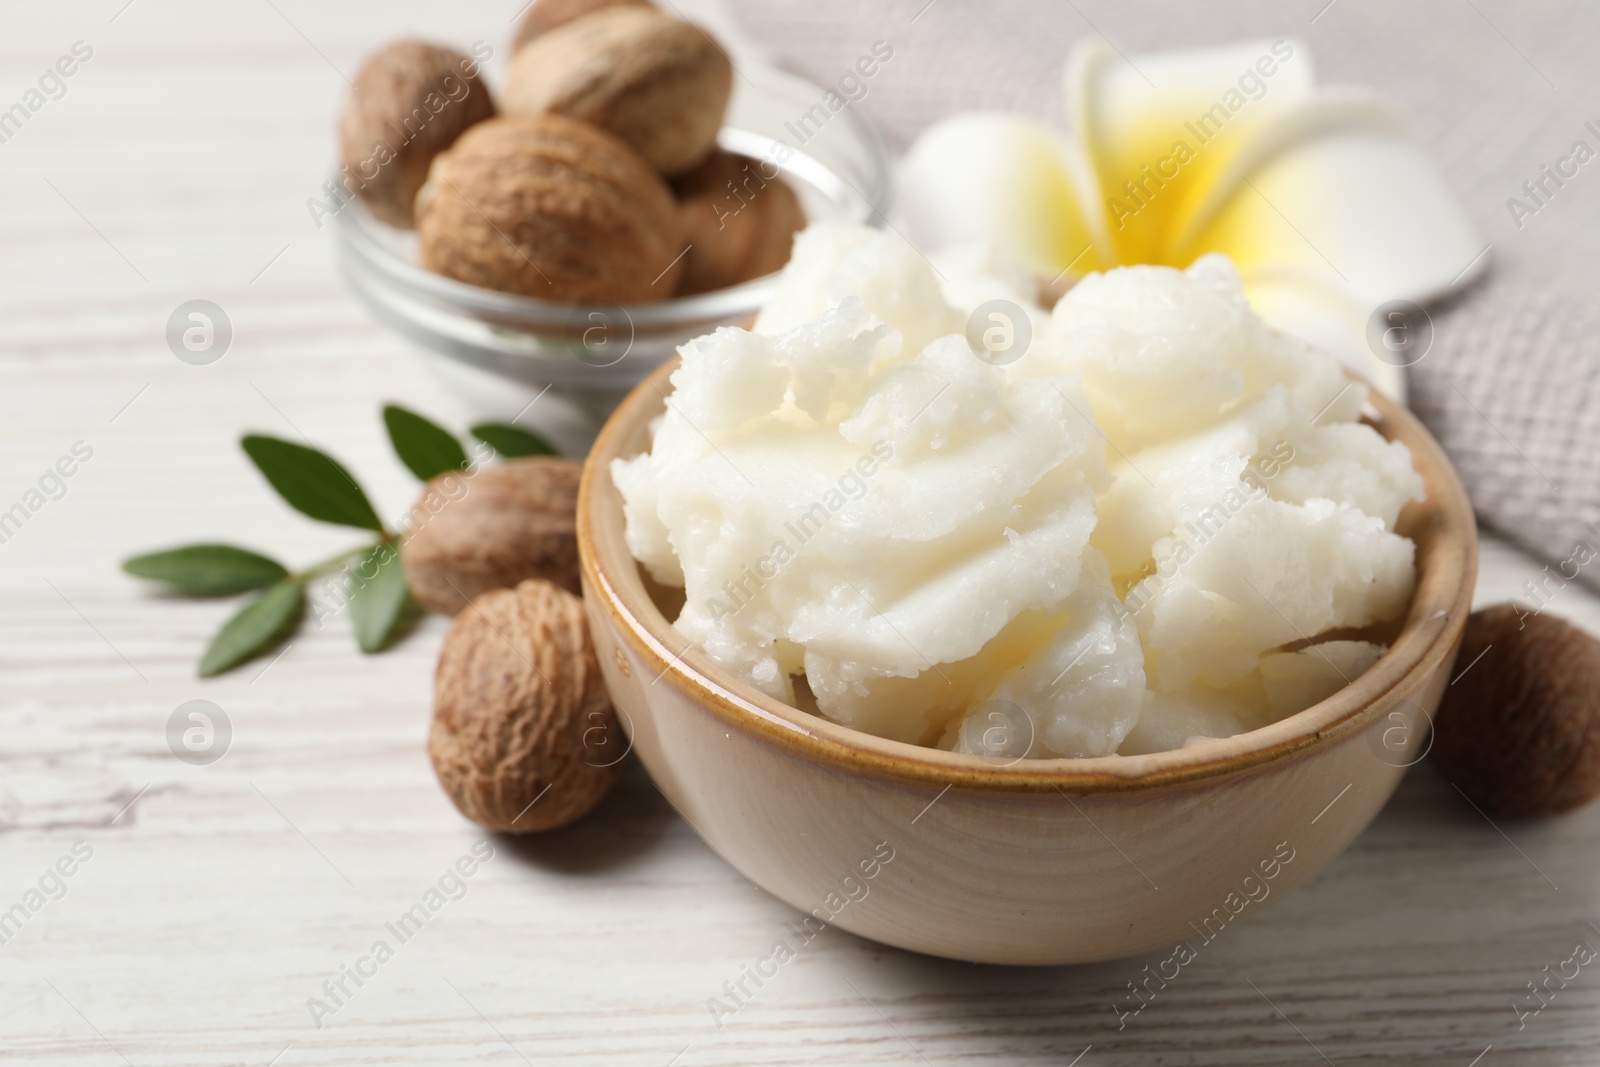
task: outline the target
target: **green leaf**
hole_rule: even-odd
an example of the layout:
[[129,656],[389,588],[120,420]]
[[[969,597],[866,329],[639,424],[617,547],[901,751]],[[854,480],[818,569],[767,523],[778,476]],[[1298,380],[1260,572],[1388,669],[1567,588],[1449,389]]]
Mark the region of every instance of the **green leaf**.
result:
[[359,646],[364,653],[374,653],[382,650],[392,638],[410,600],[409,589],[398,552],[392,544],[383,543],[374,546],[360,557],[347,572],[351,582],[350,606],[354,631]]
[[508,424],[496,423],[482,423],[471,427],[471,434],[488,444],[500,455],[507,458],[544,455],[556,456],[560,454],[548,440],[537,434]]
[[321,451],[277,438],[263,435],[246,435],[241,442],[243,449],[278,493],[292,506],[313,519],[382,532],[383,526],[364,492],[342,465]]
[[446,471],[465,469],[468,463],[465,451],[454,435],[418,414],[393,404],[383,407],[383,418],[394,448],[400,459],[419,479],[426,481]]
[[201,677],[210,677],[228,670],[271,648],[292,633],[301,618],[304,602],[303,588],[298,581],[284,580],[273,586],[228,620],[214,638],[202,657],[198,672]]
[[182,594],[202,597],[228,595],[263,588],[288,576],[288,571],[276,561],[245,549],[225,544],[197,544],[132,557],[123,562],[123,570],[131,575],[166,583]]

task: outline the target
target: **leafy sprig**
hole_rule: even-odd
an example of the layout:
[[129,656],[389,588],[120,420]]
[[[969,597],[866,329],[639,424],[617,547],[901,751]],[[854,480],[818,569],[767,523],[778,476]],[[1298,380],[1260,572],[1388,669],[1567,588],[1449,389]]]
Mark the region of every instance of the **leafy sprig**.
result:
[[[344,465],[319,449],[267,435],[246,434],[240,447],[286,503],[313,520],[368,531],[376,537],[297,571],[268,556],[231,544],[201,543],[131,557],[122,563],[126,573],[160,583],[178,596],[210,598],[260,592],[224,623],[201,656],[197,673],[204,678],[224,673],[283,644],[297,632],[304,618],[309,584],[338,573],[346,582],[352,630],[363,653],[379,652],[393,642],[414,607],[398,549],[403,531],[390,530],[379,517],[364,489]],[[383,408],[383,419],[391,444],[403,464],[422,482],[451,471],[470,472],[475,464],[457,437],[416,412],[391,404]],[[545,438],[509,424],[479,423],[469,433],[502,457],[558,454]]]

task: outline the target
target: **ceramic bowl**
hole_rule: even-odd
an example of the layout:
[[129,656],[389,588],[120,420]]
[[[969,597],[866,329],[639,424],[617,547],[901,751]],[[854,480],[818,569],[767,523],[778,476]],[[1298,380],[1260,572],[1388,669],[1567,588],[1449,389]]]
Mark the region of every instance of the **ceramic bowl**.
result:
[[961,960],[1013,964],[1075,964],[1170,949],[1176,965],[1241,919],[1316,875],[1367,826],[1429,743],[1429,719],[1444,692],[1470,609],[1477,559],[1477,530],[1466,494],[1438,444],[1408,411],[1375,394],[1368,419],[1385,437],[1406,443],[1426,483],[1427,501],[1408,506],[1396,527],[1417,542],[1418,581],[1412,604],[1375,667],[1322,703],[1263,729],[1146,756],[998,762],[879,739],[785,705],[738,681],[678,635],[662,610],[676,611],[672,595],[647,581],[626,548],[620,496],[609,477],[610,462],[646,449],[650,421],[662,413],[670,363],[630,394],[602,430],[582,479],[578,528],[586,605],[607,683],[638,756],[666,797],[708,844],[750,880],[799,910],[790,943],[827,924],[885,944]]

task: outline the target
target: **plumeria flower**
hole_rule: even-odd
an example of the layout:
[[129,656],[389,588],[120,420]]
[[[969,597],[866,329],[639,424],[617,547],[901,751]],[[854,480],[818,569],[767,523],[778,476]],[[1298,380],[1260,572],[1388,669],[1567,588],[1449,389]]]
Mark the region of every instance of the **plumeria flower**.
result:
[[1064,280],[1123,264],[1185,266],[1207,252],[1221,252],[1235,261],[1255,309],[1273,324],[1335,353],[1393,397],[1404,399],[1403,367],[1422,355],[1418,306],[1469,285],[1487,267],[1487,246],[1397,111],[1369,92],[1315,87],[1309,52],[1301,41],[1276,40],[1124,58],[1102,40],[1078,46],[1069,59],[1064,77],[1071,135],[1019,115],[984,111],[955,115],[928,128],[910,148],[901,175],[903,220],[913,239],[933,247],[968,241],[995,242],[1042,278]]

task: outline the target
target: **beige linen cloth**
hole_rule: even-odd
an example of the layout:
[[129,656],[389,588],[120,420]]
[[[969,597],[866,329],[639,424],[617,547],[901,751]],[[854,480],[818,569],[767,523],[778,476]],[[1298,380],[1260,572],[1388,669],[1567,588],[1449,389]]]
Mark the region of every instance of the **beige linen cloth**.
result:
[[[729,0],[734,16],[780,62],[822,85],[835,84],[877,40],[895,49],[854,104],[879,124],[897,149],[933,120],[958,110],[1000,107],[1063,126],[1061,72],[1065,56],[1081,37],[1101,35],[1126,55],[1255,39],[1297,39],[1309,48],[1321,83],[1364,85],[1394,100],[1412,119],[1424,144],[1492,246],[1490,276],[1447,307],[1432,307],[1434,343],[1410,370],[1411,405],[1448,450],[1464,479],[1482,522],[1550,560],[1552,575],[1600,552],[1600,158],[1587,162],[1531,214],[1511,212],[1511,197],[1531,203],[1522,187],[1583,140],[1600,152],[1600,93],[1592,53],[1600,45],[1600,5],[1593,2],[1467,3],[1466,0],[1241,0],[1230,3],[1001,0]],[[1600,559],[1564,570],[1600,589]]]

